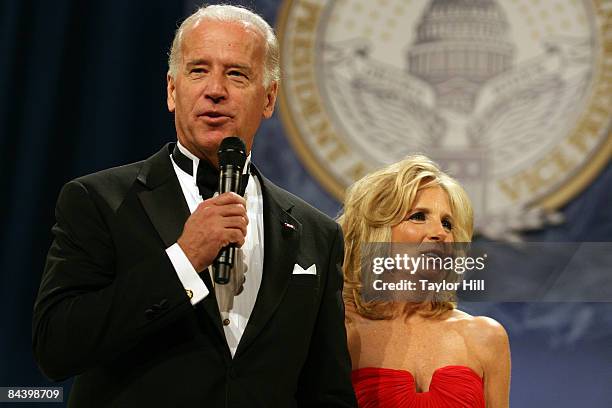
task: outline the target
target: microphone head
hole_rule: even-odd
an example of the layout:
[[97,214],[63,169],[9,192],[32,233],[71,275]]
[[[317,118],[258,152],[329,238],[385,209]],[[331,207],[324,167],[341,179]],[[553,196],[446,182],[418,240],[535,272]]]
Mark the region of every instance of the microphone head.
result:
[[246,160],[246,148],[243,140],[235,136],[231,136],[222,140],[218,152],[218,159],[220,168],[229,165],[235,166],[242,169]]

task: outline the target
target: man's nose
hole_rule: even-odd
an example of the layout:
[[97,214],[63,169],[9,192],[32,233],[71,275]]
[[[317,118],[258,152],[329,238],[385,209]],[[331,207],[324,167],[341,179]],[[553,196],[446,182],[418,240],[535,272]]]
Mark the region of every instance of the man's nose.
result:
[[224,75],[220,74],[212,74],[208,79],[206,86],[204,90],[204,97],[210,100],[214,103],[218,103],[227,98],[227,89]]

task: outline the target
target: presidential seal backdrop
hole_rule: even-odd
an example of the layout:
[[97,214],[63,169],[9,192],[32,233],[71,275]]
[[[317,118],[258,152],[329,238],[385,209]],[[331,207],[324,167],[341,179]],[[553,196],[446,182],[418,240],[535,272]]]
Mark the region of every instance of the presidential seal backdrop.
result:
[[[612,120],[612,2],[587,0],[336,0],[284,0],[278,20],[283,74],[280,101],[281,118],[296,150],[310,172],[341,202],[346,187],[366,173],[414,153],[425,153],[462,182],[474,202],[477,230],[494,237],[504,235],[510,230],[528,229],[561,220],[551,214],[587,186],[609,161],[612,150],[610,127]],[[512,217],[519,212],[531,216]]]

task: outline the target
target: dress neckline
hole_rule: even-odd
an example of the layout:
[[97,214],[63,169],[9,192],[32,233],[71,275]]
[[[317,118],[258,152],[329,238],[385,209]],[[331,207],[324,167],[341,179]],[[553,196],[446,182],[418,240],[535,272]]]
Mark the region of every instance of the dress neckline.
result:
[[[416,383],[414,375],[410,371],[402,369],[398,369],[381,367],[362,367],[352,371],[354,377],[358,373],[363,373],[384,372],[388,374],[392,374],[397,373],[407,375],[411,378],[415,388],[414,392],[417,394],[426,394],[430,392],[430,390],[418,392],[416,390]],[[462,365],[446,365],[435,369],[432,373],[430,380],[429,387],[427,388],[431,388],[431,385],[436,374],[443,370],[452,369],[463,369],[476,378],[482,383],[483,379],[475,370],[468,366]]]

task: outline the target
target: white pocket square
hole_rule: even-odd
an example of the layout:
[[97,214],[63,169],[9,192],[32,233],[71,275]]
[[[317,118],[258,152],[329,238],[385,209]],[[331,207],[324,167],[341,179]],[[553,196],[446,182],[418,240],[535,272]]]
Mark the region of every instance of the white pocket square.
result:
[[293,270],[292,274],[301,274],[316,275],[316,266],[317,265],[313,264],[309,267],[307,269],[303,269],[299,264],[295,264]]

